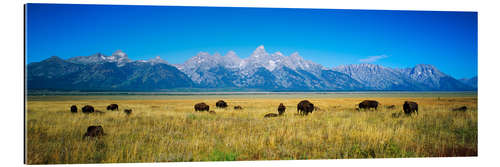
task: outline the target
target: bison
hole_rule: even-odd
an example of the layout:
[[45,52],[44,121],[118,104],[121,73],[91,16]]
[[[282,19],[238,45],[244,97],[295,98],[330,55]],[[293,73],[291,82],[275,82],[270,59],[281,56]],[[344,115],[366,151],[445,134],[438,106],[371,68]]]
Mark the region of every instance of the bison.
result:
[[70,108],[71,112],[73,113],[77,113],[77,109],[78,110],[76,106],[77,105],[72,105]]
[[228,106],[226,102],[222,100],[220,100],[216,102],[216,107],[219,108],[226,108]]
[[102,126],[90,126],[87,128],[87,132],[84,134],[83,138],[88,137],[95,137],[104,136],[105,134],[103,130]]
[[376,111],[379,103],[377,101],[373,100],[365,100],[363,101],[360,103],[359,103],[358,107],[359,105],[359,109],[369,109],[374,108]]
[[280,115],[273,113],[269,113],[264,116],[266,118],[273,117],[277,117]]
[[313,112],[314,108],[314,104],[311,103],[307,100],[302,100],[304,101],[299,102],[297,106],[297,112],[299,112],[299,114],[304,115],[308,115],[308,114]]
[[408,115],[412,115],[410,114],[414,113],[418,114],[418,104],[416,102],[410,101],[405,101],[403,105],[403,109],[405,114]]
[[281,115],[285,112],[286,108],[283,104],[284,103],[280,103],[278,107],[278,113]]
[[209,111],[209,106],[207,104],[203,103],[196,103],[194,107],[195,111]]
[[86,106],[82,107],[82,112],[84,113],[88,113],[86,114],[90,113],[93,113],[94,111],[94,107],[90,105],[84,105]]
[[466,106],[462,106],[462,107],[452,109],[452,111],[460,111],[464,112],[468,109],[467,108]]
[[208,111],[209,114],[216,114],[216,112],[212,110]]
[[239,106],[235,106],[234,108],[235,110],[239,110],[244,109],[242,107],[238,105]]
[[116,104],[111,104],[107,106],[107,110],[113,110],[111,111],[115,110],[118,110],[118,105]]
[[280,116],[285,112],[286,108],[283,104],[284,103],[280,103],[280,105],[278,107],[278,114],[273,113],[269,113],[264,116],[265,118],[274,117]]
[[132,109],[125,109],[124,112],[125,113],[128,115],[130,115],[132,113]]

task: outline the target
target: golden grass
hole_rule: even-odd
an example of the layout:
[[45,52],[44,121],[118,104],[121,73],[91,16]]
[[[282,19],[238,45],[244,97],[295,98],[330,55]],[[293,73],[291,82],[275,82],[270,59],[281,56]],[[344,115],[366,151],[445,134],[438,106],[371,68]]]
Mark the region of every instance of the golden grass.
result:
[[[376,158],[466,156],[477,156],[477,97],[435,98],[371,98],[378,101],[382,104],[378,111],[365,111],[361,112],[354,110],[355,105],[366,98],[309,98],[311,102],[321,109],[307,116],[296,116],[296,105],[301,99],[258,99],[250,98],[224,99],[229,105],[228,109],[215,109],[215,102],[220,99],[120,100],[97,100],[27,101],[26,128],[27,164],[90,163],[193,161],[247,160],[323,159],[342,158]],[[419,103],[419,114],[409,117],[403,116],[394,119],[393,113],[401,112],[404,100],[411,100]],[[89,125],[102,125],[107,136],[95,139],[81,139]],[[193,105],[202,101],[209,104],[212,110],[216,111],[215,115],[204,112],[194,112]],[[284,103],[287,108],[284,116],[273,118],[263,118],[266,113],[277,113],[278,103]],[[81,107],[86,104],[92,105],[106,114],[82,114]],[[106,106],[112,103],[117,103],[121,111],[106,111]],[[452,112],[451,108],[465,106],[472,109],[466,112]],[[75,103],[79,109],[78,114],[72,114],[69,109]],[[129,117],[122,111],[127,108],[134,109]],[[244,110],[232,110],[234,105],[241,105]],[[396,109],[388,110],[385,106],[396,104]]]

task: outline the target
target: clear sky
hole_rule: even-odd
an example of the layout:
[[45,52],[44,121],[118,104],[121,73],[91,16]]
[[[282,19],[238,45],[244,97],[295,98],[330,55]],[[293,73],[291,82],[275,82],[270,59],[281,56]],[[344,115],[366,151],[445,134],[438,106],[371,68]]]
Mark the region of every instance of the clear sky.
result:
[[99,52],[109,56],[117,49],[123,50],[133,60],[152,58],[158,56],[173,64],[182,63],[199,52],[204,51],[211,53],[220,52],[223,56],[230,50],[235,51],[239,57],[246,58],[260,45],[264,45],[269,53],[280,51],[287,56],[296,51],[304,58],[329,67],[348,64],[370,63],[399,68],[412,67],[416,64],[432,64],[442,71],[456,78],[477,76],[478,61],[477,50],[477,12],[394,11],[372,10],[293,9],[273,8],[237,8],[145,6],[81,5],[28,4],[26,11],[27,63],[37,62],[52,56],[57,56],[65,59],[76,56],[88,56]]

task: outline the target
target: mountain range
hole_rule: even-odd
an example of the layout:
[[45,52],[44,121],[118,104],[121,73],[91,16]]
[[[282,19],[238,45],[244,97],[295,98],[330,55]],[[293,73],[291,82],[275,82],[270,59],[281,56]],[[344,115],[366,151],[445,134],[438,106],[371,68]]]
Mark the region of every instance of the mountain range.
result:
[[223,56],[218,53],[211,55],[205,52],[200,52],[182,64],[171,64],[159,57],[147,60],[131,60],[121,49],[109,56],[99,53],[89,56],[83,56],[73,57],[65,60],[54,56],[42,61],[28,64],[26,72],[28,90],[110,90],[133,91],[159,91],[183,88],[206,89],[248,89],[268,91],[326,91],[349,90],[355,91],[364,90],[449,91],[477,90],[477,77],[458,80],[442,72],[432,65],[419,64],[411,68],[392,68],[374,64],[357,64],[345,65],[329,68],[303,58],[296,52],[290,55],[286,56],[279,52],[271,53],[266,52],[264,46],[259,46],[248,58],[239,58],[234,51],[230,51]]

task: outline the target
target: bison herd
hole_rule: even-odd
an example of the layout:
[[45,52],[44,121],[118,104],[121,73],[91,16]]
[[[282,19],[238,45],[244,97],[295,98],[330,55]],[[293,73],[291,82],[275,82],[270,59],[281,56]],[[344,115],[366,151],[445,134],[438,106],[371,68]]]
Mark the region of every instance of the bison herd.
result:
[[[96,109],[95,110],[93,106],[89,105],[85,105],[85,106],[81,108],[81,112],[87,114],[94,113],[106,113],[104,112]],[[118,111],[118,105],[116,104],[111,104],[106,107],[106,109],[109,111]],[[70,111],[73,113],[77,113],[78,111],[78,109],[76,105],[72,105],[70,108]],[[124,112],[125,113],[128,115],[132,113],[132,110],[130,109],[125,109]]]
[[[316,110],[320,109],[308,100],[301,100],[297,105],[297,115],[307,115],[311,113]],[[356,110],[377,110],[380,103],[374,100],[364,100],[358,104]],[[405,101],[403,105],[403,110],[406,115],[410,115],[414,113],[418,114],[418,103],[411,101]],[[280,103],[277,109],[279,113],[269,113],[263,116],[266,118],[273,117],[277,117],[283,115],[286,109],[285,105],[282,103]],[[194,107],[195,111],[206,111],[212,114],[215,114],[215,111],[209,110],[210,106],[203,102],[201,103],[197,103]],[[220,100],[216,102],[216,108],[225,108],[229,105],[224,101]],[[244,107],[237,105],[239,106],[234,106],[234,110],[242,110]],[[393,105],[390,105],[385,108],[389,109],[393,109],[397,106]],[[453,111],[463,111],[465,108],[458,108]]]
[[[83,138],[90,137],[92,138],[97,137],[104,136],[105,134],[102,126],[98,126],[92,125],[94,126],[90,126],[87,128],[87,132],[84,134]],[[87,114],[93,113],[97,113],[102,114],[106,112],[104,112],[96,109],[92,106],[90,105],[86,105],[81,108],[81,112]],[[116,104],[111,104],[106,107],[106,110],[111,111],[118,111],[118,105]],[[78,111],[78,109],[76,105],[72,105],[70,108],[71,113],[77,113]],[[124,113],[127,115],[129,115],[132,113],[132,109],[124,109]]]
[[[308,100],[301,100],[297,105],[297,115],[307,115],[311,113],[315,110],[319,110],[320,109]],[[358,104],[356,110],[377,110],[380,104],[378,101],[372,100],[364,100]],[[403,110],[405,115],[412,115],[413,113],[418,114],[418,103],[411,101],[405,101],[403,105]],[[84,137],[97,137],[105,135],[104,131],[102,126],[89,126],[86,133],[85,133]],[[211,114],[215,114],[216,111],[210,110],[210,106],[205,103],[201,102],[194,105],[195,112],[196,111],[202,112],[206,111]],[[280,103],[277,109],[278,113],[269,113],[263,116],[266,118],[282,116],[285,113],[286,107],[283,103]],[[82,113],[86,113],[87,114],[96,112],[99,113],[105,113],[98,110],[95,110],[93,106],[89,105],[85,105],[85,106],[81,108]],[[228,104],[222,100],[216,101],[216,108],[227,108]],[[117,104],[111,104],[106,107],[107,111],[108,110],[114,111],[119,109]],[[452,109],[452,111],[467,111],[466,105],[461,107]],[[69,110],[73,113],[77,113],[78,109],[76,105],[72,105]],[[128,115],[132,113],[132,109],[124,109],[124,113]],[[241,110],[244,108],[238,105],[233,107],[236,110]],[[397,106],[393,105],[390,105],[385,107],[388,109],[393,109]],[[401,113],[393,113],[392,116],[398,118]]]

